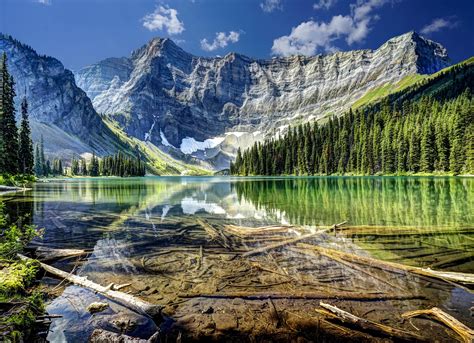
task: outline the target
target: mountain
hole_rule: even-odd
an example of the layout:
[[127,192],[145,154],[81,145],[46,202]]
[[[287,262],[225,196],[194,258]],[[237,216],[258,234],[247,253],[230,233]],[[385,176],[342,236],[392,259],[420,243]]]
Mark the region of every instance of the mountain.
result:
[[399,85],[416,81],[418,75],[433,73],[450,65],[446,50],[439,44],[424,38],[413,31],[391,39],[375,50],[363,50],[333,53],[329,55],[278,57],[267,60],[254,59],[236,53],[214,58],[196,57],[184,51],[169,39],[156,38],[132,53],[130,57],[110,58],[79,70],[75,75],[77,83],[90,97],[96,110],[123,129],[126,134],[140,140],[150,142],[172,155],[181,159],[191,156],[207,161],[217,168],[228,167],[228,162],[235,154],[237,145],[246,149],[256,140],[278,135],[291,125],[342,113],[370,91],[390,84],[396,89]]
[[73,73],[64,67],[61,62],[54,58],[37,54],[32,48],[18,41],[7,35],[0,34],[0,52],[6,52],[9,71],[14,78],[16,93],[15,101],[18,117],[21,100],[25,95],[28,100],[32,137],[35,142],[39,142],[41,134],[44,138],[45,148],[48,155],[60,156],[69,159],[75,154],[94,153],[101,155],[108,154],[127,147],[118,138],[104,123],[95,110],[87,94],[76,85]]
[[[0,34],[0,53],[6,52],[9,72],[14,77],[16,94],[15,101],[18,118],[20,114],[19,109],[22,97],[26,95],[29,105],[30,122],[33,142],[38,142],[43,135],[46,155],[50,158],[61,157],[67,165],[73,157],[78,155],[89,157],[94,153],[100,156],[111,154],[120,151],[128,152],[134,155],[137,148],[141,151],[148,164],[150,171],[159,174],[200,174],[207,172],[200,167],[202,163],[191,158],[184,159],[185,162],[174,159],[149,142],[143,142],[132,137],[124,135],[121,129],[100,116],[94,108],[90,99],[84,91],[76,85],[73,73],[64,67],[60,61],[52,57],[39,55],[34,49],[5,34]],[[209,165],[203,165],[209,169]]]

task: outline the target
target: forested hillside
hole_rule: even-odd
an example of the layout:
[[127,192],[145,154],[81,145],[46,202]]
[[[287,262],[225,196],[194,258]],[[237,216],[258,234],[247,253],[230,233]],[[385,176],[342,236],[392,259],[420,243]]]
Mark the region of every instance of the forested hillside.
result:
[[400,92],[390,95],[379,102],[346,114],[340,117],[334,117],[323,124],[314,123],[301,125],[290,129],[283,138],[269,140],[255,145],[243,153],[239,151],[235,162],[231,166],[231,173],[235,175],[292,175],[375,174],[434,173],[468,174],[474,172],[474,103],[473,99],[474,73],[472,58],[466,62],[450,68]]

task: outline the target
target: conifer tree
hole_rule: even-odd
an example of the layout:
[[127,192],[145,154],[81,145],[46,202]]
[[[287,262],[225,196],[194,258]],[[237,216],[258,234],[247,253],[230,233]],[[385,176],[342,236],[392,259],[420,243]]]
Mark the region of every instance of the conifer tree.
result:
[[33,148],[31,138],[31,134],[28,117],[28,104],[25,96],[21,104],[21,110],[22,118],[19,136],[19,169],[20,173],[31,175],[33,174],[33,163],[34,165]]
[[0,155],[2,162],[0,172],[11,174],[18,174],[18,131],[15,118],[14,98],[15,94],[14,87],[14,82],[7,69],[7,60],[6,53],[3,53],[2,59],[0,63],[0,133],[1,137],[0,142]]

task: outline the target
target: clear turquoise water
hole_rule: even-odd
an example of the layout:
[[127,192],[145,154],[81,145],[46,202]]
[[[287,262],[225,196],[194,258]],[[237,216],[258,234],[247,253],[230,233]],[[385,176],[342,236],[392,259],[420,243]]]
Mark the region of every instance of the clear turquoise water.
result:
[[112,231],[125,235],[131,231],[139,235],[140,230],[153,230],[155,225],[165,223],[172,224],[184,218],[188,220],[199,217],[246,226],[254,226],[277,223],[309,226],[329,225],[347,220],[350,226],[378,226],[379,230],[406,227],[417,235],[380,237],[368,235],[351,235],[352,239],[378,257],[386,259],[396,259],[407,255],[411,264],[428,266],[434,262],[427,257],[417,258],[429,249],[441,256],[468,256],[460,263],[452,263],[441,268],[474,272],[474,266],[469,256],[474,252],[474,178],[435,177],[313,177],[243,178],[221,177],[146,177],[142,178],[93,178],[54,180],[47,183],[37,183],[32,191],[8,197],[9,209],[20,214],[32,210],[34,224],[46,228],[42,243],[70,247],[93,247],[97,239]]

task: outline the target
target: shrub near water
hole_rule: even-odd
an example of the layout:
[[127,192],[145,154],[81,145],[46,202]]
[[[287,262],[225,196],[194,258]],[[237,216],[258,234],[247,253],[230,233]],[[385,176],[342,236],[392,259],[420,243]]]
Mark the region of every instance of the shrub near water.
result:
[[43,302],[40,294],[30,289],[36,277],[39,267],[38,263],[29,261],[23,261],[17,258],[17,254],[22,252],[25,246],[39,233],[33,226],[24,224],[20,221],[16,224],[10,223],[3,211],[3,204],[0,204],[0,319],[0,334],[2,341],[11,342],[18,342],[24,340],[28,335],[35,322],[36,316],[43,312]]
[[4,175],[0,175],[0,185],[19,187],[28,187],[36,181],[36,179],[33,175],[29,175],[23,174],[16,175],[2,174]]

